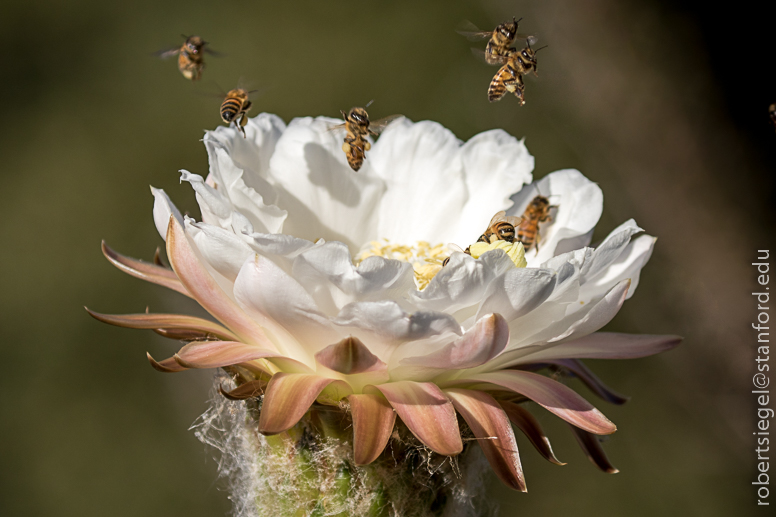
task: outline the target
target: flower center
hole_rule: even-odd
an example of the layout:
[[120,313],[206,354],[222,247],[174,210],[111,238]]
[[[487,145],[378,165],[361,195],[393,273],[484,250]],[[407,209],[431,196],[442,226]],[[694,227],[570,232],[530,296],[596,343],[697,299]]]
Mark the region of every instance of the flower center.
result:
[[442,268],[442,262],[450,253],[444,244],[437,244],[433,245],[425,241],[419,241],[412,245],[391,244],[386,238],[379,241],[372,241],[356,256],[356,264],[371,256],[377,256],[390,259],[403,261],[411,263],[413,267],[416,286],[420,290],[425,289],[433,278]]

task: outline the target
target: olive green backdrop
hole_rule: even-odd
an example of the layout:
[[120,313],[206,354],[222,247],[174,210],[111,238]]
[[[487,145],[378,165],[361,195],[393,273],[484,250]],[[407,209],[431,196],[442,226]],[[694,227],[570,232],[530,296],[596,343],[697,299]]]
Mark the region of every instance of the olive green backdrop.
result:
[[[613,331],[684,334],[686,342],[672,353],[631,362],[588,362],[613,387],[634,397],[623,407],[612,407],[579,389],[620,427],[604,446],[621,473],[607,476],[590,465],[561,421],[537,411],[566,467],[548,464],[519,436],[529,493],[511,493],[492,478],[491,494],[502,503],[502,515],[754,515],[754,415],[749,383],[754,370],[751,322],[754,317],[752,263],[756,249],[774,248],[772,199],[775,135],[766,118],[768,99],[754,116],[738,117],[747,96],[730,96],[730,82],[742,91],[757,69],[717,60],[693,6],[646,0],[444,1],[134,1],[4,1],[0,5],[0,289],[0,383],[0,514],[11,516],[218,516],[229,512],[228,496],[216,478],[215,456],[186,429],[206,407],[211,376],[205,372],[162,375],[151,369],[144,355],[167,356],[174,345],[149,332],[120,329],[97,323],[84,312],[83,305],[108,313],[200,310],[181,297],[118,272],[100,254],[101,238],[122,253],[148,259],[162,242],[153,226],[149,185],[165,189],[181,209],[199,216],[191,188],[179,185],[178,169],[207,174],[202,131],[219,125],[219,99],[196,93],[232,89],[241,77],[262,90],[252,114],[267,110],[284,118],[328,114],[373,100],[372,117],[401,113],[414,120],[435,119],[463,138],[497,127],[523,138],[536,160],[536,178],[560,168],[576,167],[602,187],[606,201],[596,240],[630,216],[659,241],[637,291],[609,328]],[[513,97],[489,105],[485,92],[495,70],[473,59],[468,41],[453,31],[464,18],[488,28],[514,15],[525,17],[519,30],[534,33],[550,47],[539,54],[539,78],[527,77],[526,105],[521,108]],[[149,54],[181,42],[180,34],[200,34],[226,57],[208,59],[203,81],[195,86],[181,77],[174,62],[155,59]],[[720,38],[742,33],[741,54],[773,66],[771,48],[752,43],[747,26],[720,26]],[[765,14],[749,13],[753,24]]]

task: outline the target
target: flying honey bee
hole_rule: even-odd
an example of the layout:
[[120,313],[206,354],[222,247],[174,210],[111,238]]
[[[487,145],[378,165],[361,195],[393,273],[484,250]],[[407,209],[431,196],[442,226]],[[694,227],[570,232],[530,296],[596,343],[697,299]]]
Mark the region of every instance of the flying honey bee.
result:
[[210,54],[216,55],[216,53],[205,47],[208,43],[198,36],[184,36],[185,42],[181,47],[177,47],[158,53],[159,57],[163,58],[167,58],[178,55],[178,68],[182,75],[189,80],[196,81],[200,79],[205,65],[203,55],[206,52]]
[[242,88],[236,88],[229,91],[221,105],[220,110],[221,119],[228,124],[234,122],[236,127],[243,133],[244,138],[246,137],[244,128],[248,121],[247,112],[251,109],[252,104],[248,97],[252,93]]
[[485,52],[485,59],[487,63],[493,65],[502,64],[499,58],[508,56],[517,50],[511,47],[515,39],[519,37],[528,37],[517,34],[518,25],[522,18],[517,20],[513,17],[511,22],[507,21],[499,25],[492,31],[481,31],[466,21],[466,30],[462,30],[456,31],[471,40],[482,39],[489,39]]
[[516,225],[516,239],[523,244],[526,251],[529,251],[534,245],[538,249],[540,237],[538,232],[540,223],[547,222],[550,218],[550,210],[557,207],[550,204],[548,197],[537,195],[531,201],[526,208],[518,225]]
[[530,47],[533,40],[535,43],[535,38],[528,38],[526,42],[526,47],[518,51],[513,52],[505,57],[498,57],[498,59],[503,65],[493,78],[489,86],[488,93],[488,98],[491,103],[499,100],[508,92],[514,93],[520,102],[521,106],[525,104],[524,95],[525,87],[522,76],[528,73],[532,73],[537,76],[537,67],[536,52],[541,49],[534,50]]
[[[365,158],[365,153],[370,150],[371,146],[370,142],[365,138],[369,135],[378,136],[390,122],[402,116],[403,115],[394,115],[380,119],[374,122],[370,122],[366,109],[359,107],[354,107],[347,113],[341,111],[345,123],[329,128],[329,130],[335,130],[343,128],[347,131],[342,148],[345,154],[349,165],[354,171],[358,171],[362,165]],[[367,107],[372,103],[370,102],[365,106]]]

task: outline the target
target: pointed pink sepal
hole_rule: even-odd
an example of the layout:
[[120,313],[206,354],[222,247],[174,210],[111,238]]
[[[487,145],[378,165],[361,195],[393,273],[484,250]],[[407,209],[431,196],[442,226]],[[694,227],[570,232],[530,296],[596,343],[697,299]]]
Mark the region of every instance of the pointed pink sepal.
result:
[[157,265],[128,257],[118,253],[102,241],[102,251],[105,257],[117,268],[134,277],[144,280],[169,288],[187,296],[192,297],[188,291],[183,285],[173,271]]
[[450,456],[459,454],[463,448],[454,407],[438,386],[432,383],[407,381],[400,381],[370,387],[366,389],[376,389],[383,394],[409,429],[418,439],[432,450],[440,454]]
[[258,429],[262,434],[269,435],[277,434],[285,431],[296,425],[315,401],[330,384],[337,384],[338,392],[346,396],[350,394],[346,383],[333,379],[311,374],[287,373],[276,373],[269,382],[264,399],[259,420]]
[[358,338],[352,337],[347,337],[339,342],[327,347],[315,354],[316,361],[323,366],[329,369],[342,374],[349,375],[385,370],[387,368],[385,363],[372,353]]
[[353,420],[354,452],[355,465],[366,465],[374,461],[385,449],[394,427],[396,414],[391,406],[381,394],[351,394],[348,399]]
[[470,384],[474,382],[482,382],[494,384],[508,389],[523,395],[544,407],[566,421],[589,432],[596,434],[610,434],[616,431],[616,426],[610,421],[598,410],[583,398],[571,389],[560,383],[542,375],[524,371],[510,370],[501,371],[478,374],[469,376],[465,379],[456,380],[455,384]]
[[614,474],[620,472],[609,460],[597,436],[572,426],[570,426],[578,443],[583,450],[590,461],[597,467],[605,473]]
[[537,420],[530,412],[519,405],[512,402],[498,400],[499,404],[505,412],[512,424],[523,432],[542,457],[554,464],[561,465],[565,465],[565,463],[559,461],[554,454],[549,440]]
[[237,337],[228,330],[217,323],[191,316],[174,314],[150,314],[146,313],[140,314],[112,315],[102,314],[85,308],[90,315],[100,321],[121,327],[140,329],[178,329],[204,332],[226,340],[237,340]]
[[277,356],[276,352],[259,348],[255,346],[233,341],[207,341],[203,342],[193,342],[186,345],[174,355],[175,360],[184,367],[201,369],[223,367],[264,358]]
[[454,388],[443,391],[451,400],[455,408],[469,425],[491,466],[500,479],[509,487],[523,492],[527,490],[516,441],[510,422],[505,412],[491,396],[481,391]]
[[152,367],[158,371],[165,373],[175,373],[186,370],[188,369],[175,361],[173,357],[171,357],[159,362],[157,361],[147,352],[147,358]]

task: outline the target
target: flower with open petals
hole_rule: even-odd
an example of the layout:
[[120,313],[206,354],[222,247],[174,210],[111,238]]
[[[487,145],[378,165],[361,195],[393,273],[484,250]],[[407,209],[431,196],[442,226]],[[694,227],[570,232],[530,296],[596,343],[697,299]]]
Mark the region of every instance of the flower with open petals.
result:
[[[267,436],[292,429],[314,403],[345,407],[352,417],[354,461],[358,465],[369,464],[383,452],[398,418],[424,446],[441,455],[456,456],[463,448],[458,414],[473,433],[497,475],[511,488],[526,490],[512,424],[524,432],[545,458],[557,462],[542,429],[520,402],[530,399],[575,427],[583,447],[603,468],[611,470],[591,436],[613,433],[616,426],[581,396],[542,370],[561,371],[580,377],[595,393],[614,403],[625,400],[606,388],[578,360],[584,358],[626,359],[647,356],[676,346],[677,337],[599,333],[633,292],[655,241],[630,220],[618,227],[595,248],[587,247],[602,210],[602,190],[576,170],[559,170],[532,184],[533,159],[522,142],[498,129],[482,133],[463,143],[438,123],[394,120],[372,147],[358,174],[349,168],[337,134],[326,129],[337,121],[326,118],[300,118],[287,125],[275,115],[263,114],[247,123],[245,139],[236,129],[222,127],[205,135],[210,167],[207,178],[183,170],[181,178],[195,190],[203,221],[183,217],[163,191],[155,189],[154,221],[165,243],[172,269],[124,257],[104,246],[107,259],[129,274],[173,289],[201,304],[218,322],[178,314],[93,315],[115,325],[150,329],[189,342],[172,357],[151,364],[162,371],[225,367],[241,372],[240,386],[225,395],[240,399],[263,393],[258,429]],[[447,243],[468,247],[483,233],[494,213],[504,209],[508,216],[520,216],[536,194],[548,197],[554,206],[550,220],[539,223],[538,246],[501,241],[476,247],[470,254],[448,251]]]

